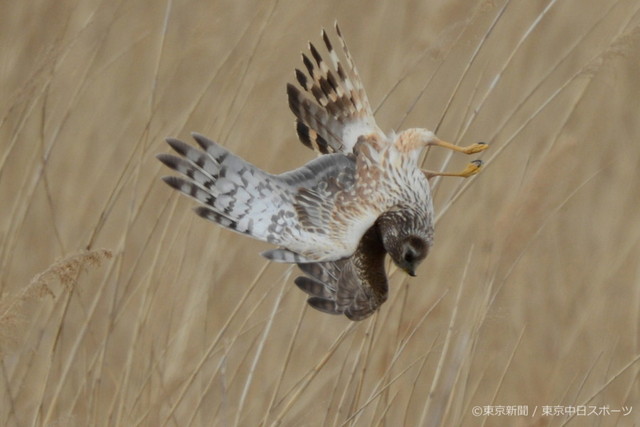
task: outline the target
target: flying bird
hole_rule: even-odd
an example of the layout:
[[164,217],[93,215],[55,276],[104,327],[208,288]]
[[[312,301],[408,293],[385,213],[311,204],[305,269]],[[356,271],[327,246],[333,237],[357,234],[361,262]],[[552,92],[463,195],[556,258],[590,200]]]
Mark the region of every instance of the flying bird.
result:
[[[418,164],[420,154],[425,147],[435,145],[470,154],[484,150],[488,146],[482,142],[463,148],[443,141],[426,129],[411,129],[398,133],[385,134],[378,128],[353,62],[339,30],[335,27],[348,63],[347,70],[342,66],[325,32],[321,33],[335,69],[331,72],[314,47],[310,47],[315,63],[303,55],[309,78],[298,70],[296,76],[303,89],[313,95],[315,102],[310,100],[291,84],[287,88],[290,106],[297,118],[297,133],[302,142],[323,155],[297,169],[277,175],[262,170],[200,134],[192,134],[199,148],[173,138],[166,139],[177,155],[163,154],[157,156],[161,162],[183,175],[163,177],[167,184],[198,201],[197,214],[226,228],[279,246],[262,254],[272,261],[300,263],[307,276],[295,282],[311,295],[316,308],[342,313],[355,320],[367,317],[386,299],[387,280],[384,271],[384,257],[387,252],[396,264],[411,275],[426,256],[433,242],[433,209],[428,179],[436,175],[470,176],[478,171],[480,164],[473,161],[466,170],[457,174],[443,174],[421,170]],[[345,305],[338,295],[345,295],[353,301]],[[377,279],[363,270],[378,271]],[[362,309],[365,299],[370,308]]]
[[[353,148],[353,154],[335,153],[318,157],[300,168],[278,175],[270,174],[247,162],[216,143],[198,134],[192,135],[201,148],[197,149],[179,140],[170,138],[166,140],[179,156],[162,154],[157,158],[169,167],[184,175],[164,177],[165,183],[202,203],[195,211],[201,216],[229,229],[281,247],[262,254],[270,260],[285,262],[304,262],[331,261],[351,256],[365,232],[384,211],[401,207],[413,210],[425,218],[432,218],[433,210],[426,174],[416,166],[421,148],[437,140],[430,131],[422,130],[410,130],[399,134],[397,143],[389,144],[376,135],[362,136]],[[423,237],[430,243],[430,228],[425,224]]]
[[[298,263],[299,267],[306,276],[296,277],[295,282],[298,287],[309,295],[308,304],[318,310],[332,314],[343,314],[353,321],[365,319],[375,312],[388,297],[388,281],[385,269],[385,257],[388,252],[395,264],[413,276],[420,262],[425,259],[433,242],[433,209],[417,210],[406,204],[401,204],[381,214],[370,228],[365,232],[352,256],[337,261],[314,263]],[[307,72],[295,69],[296,79],[303,90],[314,98],[315,102],[306,97],[295,85],[287,84],[289,105],[296,118],[296,129],[301,143],[321,154],[341,152],[350,154],[360,138],[372,134],[381,135],[353,60],[336,23],[335,27],[347,65],[343,66],[326,32],[322,31],[322,37],[333,67],[329,68],[316,47],[309,42],[309,48],[313,61],[303,53],[302,59]],[[427,178],[440,175],[468,177],[478,172],[483,163],[479,160],[473,160],[463,172],[455,173],[423,172]],[[469,148],[452,147],[445,143],[439,143],[446,147],[465,152],[476,152],[488,146],[481,143]],[[427,192],[427,199],[431,204],[431,195]]]

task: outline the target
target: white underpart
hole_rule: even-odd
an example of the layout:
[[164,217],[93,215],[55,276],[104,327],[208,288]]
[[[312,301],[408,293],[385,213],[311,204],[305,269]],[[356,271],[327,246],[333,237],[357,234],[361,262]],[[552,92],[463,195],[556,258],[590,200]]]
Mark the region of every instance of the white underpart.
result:
[[342,137],[343,141],[344,149],[346,153],[352,152],[354,147],[360,136],[378,132],[378,127],[374,124],[368,123],[368,121],[359,121],[350,123],[344,127]]

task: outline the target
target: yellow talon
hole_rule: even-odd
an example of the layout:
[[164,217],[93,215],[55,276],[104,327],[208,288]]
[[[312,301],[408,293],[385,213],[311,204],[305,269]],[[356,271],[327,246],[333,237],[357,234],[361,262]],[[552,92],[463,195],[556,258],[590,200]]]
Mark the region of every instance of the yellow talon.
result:
[[472,161],[461,171],[456,173],[438,172],[423,170],[423,172],[428,179],[432,178],[436,176],[447,176],[467,178],[480,172],[482,168],[483,164],[482,160],[477,159]]
[[458,176],[466,178],[476,174],[479,173],[483,165],[483,161],[478,159],[479,160],[474,160],[469,163],[465,168],[464,170],[460,172]]
[[441,140],[435,140],[428,143],[428,145],[433,145],[449,149],[466,154],[472,154],[477,153],[486,149],[490,146],[484,142],[479,142],[465,147],[461,147],[445,141]]
[[483,142],[479,142],[466,147],[465,146],[463,152],[466,154],[472,154],[480,152],[486,150],[489,146],[487,143]]

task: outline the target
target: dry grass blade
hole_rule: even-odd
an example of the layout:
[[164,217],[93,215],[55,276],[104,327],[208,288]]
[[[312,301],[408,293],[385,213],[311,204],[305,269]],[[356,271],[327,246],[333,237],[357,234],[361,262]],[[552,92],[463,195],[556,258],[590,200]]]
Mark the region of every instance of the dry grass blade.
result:
[[[502,374],[499,378],[497,385],[492,398],[490,401],[492,405],[497,404],[496,399],[499,391],[503,384],[505,378],[510,368],[516,352],[519,348],[526,329],[526,324],[522,329],[505,365]],[[483,427],[489,419],[485,418],[482,423]]]
[[240,417],[243,412],[244,403],[246,399],[253,377],[257,365],[260,360],[265,343],[271,329],[273,322],[275,316],[282,300],[292,268],[291,267],[283,279],[281,289],[272,310],[267,323],[263,329],[263,333],[260,339],[248,374],[246,380],[238,405],[234,425],[240,425]]
[[47,297],[56,298],[56,293],[54,291],[56,284],[61,285],[63,290],[70,292],[76,285],[80,275],[84,271],[98,267],[106,260],[111,259],[113,255],[111,251],[106,249],[97,249],[67,256],[55,262],[46,269],[32,278],[31,282],[14,295],[3,295],[0,301],[0,355],[4,354],[17,338],[20,325],[27,321],[23,312],[26,303]]
[[343,330],[317,364],[308,372],[305,375],[297,385],[296,389],[284,404],[282,409],[271,425],[276,426],[280,425],[288,412],[298,399],[304,390],[308,387],[311,382],[333,355],[344,339],[355,327],[356,323],[352,323]]
[[[379,320],[379,315],[376,313],[374,320],[367,325],[367,330],[365,334],[366,339],[363,339],[353,366],[353,370],[351,376],[352,380],[355,376],[355,372],[358,366],[360,367],[360,373],[355,392],[353,393],[348,413],[352,413],[357,406],[361,395],[367,373],[370,368],[371,359],[371,355],[375,334]],[[348,383],[352,383],[351,379]]]
[[355,412],[342,423],[341,426],[346,426],[351,422],[371,403],[376,399],[401,377],[419,362],[425,359],[429,356],[430,352],[428,352],[412,362],[398,374],[394,377],[387,383],[378,388],[378,390]]
[[[352,417],[359,415],[368,404],[374,400],[372,396],[380,394],[381,387],[383,387],[383,382],[391,376],[391,371],[394,367],[419,329],[423,326],[426,320],[441,303],[444,298],[448,293],[448,289],[440,295],[418,320],[412,328],[408,330],[405,336],[403,336],[387,366],[383,374],[372,389],[371,394],[367,400],[367,404],[363,405],[355,411]],[[357,421],[357,417],[353,419]]]
[[[460,369],[460,365],[463,361],[456,357],[452,357],[449,350],[453,336],[462,294],[473,252],[473,248],[471,248],[466,261],[458,289],[455,302],[445,337],[445,340],[441,354],[422,413],[420,420],[420,425],[427,425],[427,415],[429,418],[428,425],[441,425],[444,420],[445,414],[450,402],[451,392],[454,386],[455,380]],[[444,393],[435,393],[438,388],[444,390]],[[448,372],[444,373],[445,364],[450,364],[447,366]],[[432,413],[430,406],[437,405]]]
[[[521,404],[575,405],[582,401],[608,405],[638,401],[639,319],[640,204],[635,183],[640,181],[640,123],[637,119],[639,20],[638,0],[482,1],[471,7],[463,0],[419,2],[328,2],[313,8],[291,0],[236,2],[231,9],[221,3],[125,2],[61,0],[57,2],[5,2],[0,19],[0,85],[5,95],[0,101],[0,313],[0,425],[379,425],[495,425],[506,418],[472,416],[474,406]],[[436,220],[435,246],[413,279],[389,264],[389,299],[372,318],[356,324],[309,309],[282,265],[265,264],[257,254],[268,247],[216,228],[192,215],[187,201],[172,196],[158,179],[162,169],[153,155],[163,150],[163,138],[200,130],[266,171],[277,173],[297,167],[314,156],[296,141],[284,88],[299,60],[297,52],[337,19],[371,100],[382,99],[375,113],[382,130],[428,126],[450,141],[488,141],[484,172],[469,180],[443,179],[433,182]],[[470,159],[433,149],[426,160],[428,169],[455,170]],[[118,256],[104,268],[94,269],[76,250],[109,247]],[[578,419],[512,417],[513,425],[542,421],[573,424]],[[632,418],[611,416],[595,422],[622,426]],[[47,26],[32,16],[47,16]]]
[[305,304],[301,308],[299,317],[296,322],[296,327],[289,342],[287,354],[283,361],[280,374],[278,377],[277,382],[274,388],[273,393],[266,411],[264,417],[261,422],[260,426],[266,425],[268,416],[269,416],[273,408],[276,398],[281,386],[283,378],[289,364],[293,350],[294,345],[298,336],[302,322],[308,306]]
[[[603,384],[588,398],[583,401],[579,406],[585,406],[589,404],[592,400],[600,394],[616,380],[620,377],[632,367],[640,360],[640,353],[613,375]],[[564,426],[568,424],[571,420],[575,418],[576,414],[574,414],[566,418],[560,426]]]
[[268,267],[268,263],[264,263],[262,268],[236,305],[232,313],[227,320],[225,324],[220,330],[217,336],[211,343],[191,374],[185,382],[175,402],[174,402],[165,418],[163,425],[167,424],[178,406],[181,402],[187,391],[197,376],[200,372],[201,368],[217,347],[229,326],[244,305],[245,301],[252,292],[262,276]]
[[[86,264],[93,265],[99,265],[103,259],[109,259],[113,256],[109,250],[101,249],[102,250],[89,251],[73,257],[65,263],[64,260],[58,263],[62,271],[61,282],[74,283],[81,271],[86,268]],[[49,425],[58,400],[62,392],[62,389],[71,370],[74,366],[75,356],[80,347],[84,335],[88,329],[88,323],[85,323],[77,336],[73,345],[69,350],[69,355],[64,366],[61,374],[55,386],[52,398],[47,411],[42,421],[44,425]],[[95,297],[92,305],[89,310],[89,319],[99,301],[99,297]],[[62,315],[63,319],[69,304],[65,304],[65,309]],[[57,339],[54,343],[53,353],[58,342]],[[70,292],[65,302],[70,301]]]

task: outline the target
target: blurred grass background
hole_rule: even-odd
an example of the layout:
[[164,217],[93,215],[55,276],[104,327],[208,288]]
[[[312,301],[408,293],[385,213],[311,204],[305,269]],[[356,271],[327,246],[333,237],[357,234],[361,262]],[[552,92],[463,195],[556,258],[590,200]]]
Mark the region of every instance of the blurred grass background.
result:
[[[407,1],[245,2],[45,1],[5,2],[0,19],[0,321],[1,325],[0,424],[5,425],[293,425],[631,426],[640,423],[640,267],[640,156],[639,1]],[[320,28],[330,29],[338,19],[383,129],[427,126],[448,141],[491,143],[485,171],[469,181],[442,180],[435,189],[438,219],[435,248],[414,279],[393,271],[390,299],[375,317],[357,324],[307,309],[304,295],[293,286],[294,269],[265,262],[257,253],[269,247],[208,224],[191,213],[192,202],[173,193],[158,178],[167,173],[153,156],[166,150],[164,136],[188,139],[190,130],[206,134],[267,171],[282,172],[314,158],[296,139],[284,91],[308,39],[320,43]],[[585,417],[541,416],[542,405],[633,407],[632,413]],[[473,406],[528,405],[528,417],[473,417]],[[470,159],[432,149],[425,164],[432,169],[459,169]]]

